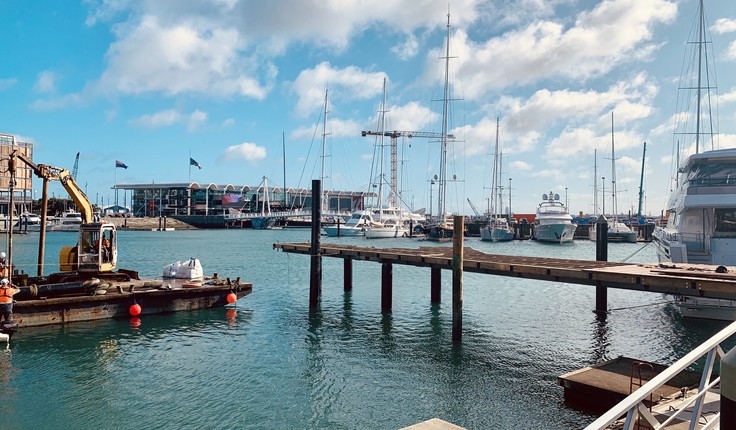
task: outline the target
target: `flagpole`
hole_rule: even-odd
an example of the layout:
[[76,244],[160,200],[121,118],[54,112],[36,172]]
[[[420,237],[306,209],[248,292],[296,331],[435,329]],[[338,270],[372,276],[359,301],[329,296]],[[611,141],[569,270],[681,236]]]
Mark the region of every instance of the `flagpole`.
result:
[[191,159],[191,148],[189,151],[189,156],[190,160],[188,164],[189,164],[189,172],[188,185],[191,184],[191,164],[192,166]]
[[114,177],[115,177],[114,181],[115,191],[115,206],[114,210],[117,210],[118,203],[118,199],[117,180],[117,162],[116,160],[116,165],[114,169],[115,173]]

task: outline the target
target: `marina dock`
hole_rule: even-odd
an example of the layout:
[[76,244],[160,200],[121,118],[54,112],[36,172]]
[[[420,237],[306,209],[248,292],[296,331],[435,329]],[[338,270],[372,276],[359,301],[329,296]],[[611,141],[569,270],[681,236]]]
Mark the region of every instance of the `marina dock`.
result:
[[[611,262],[488,254],[469,248],[464,248],[462,270],[468,272],[596,286],[668,294],[729,299],[736,299],[736,272],[716,273],[716,266],[677,264],[635,264]],[[321,257],[343,258],[345,266],[345,285],[347,289],[352,288],[351,267],[353,261],[370,261],[387,265],[397,264],[430,268],[432,272],[432,289],[438,288],[441,270],[452,270],[453,247],[421,247],[417,249],[399,248],[379,248],[337,244],[320,244]],[[285,252],[310,255],[310,243],[275,243],[272,248]],[[383,283],[390,282],[385,273],[382,278]]]

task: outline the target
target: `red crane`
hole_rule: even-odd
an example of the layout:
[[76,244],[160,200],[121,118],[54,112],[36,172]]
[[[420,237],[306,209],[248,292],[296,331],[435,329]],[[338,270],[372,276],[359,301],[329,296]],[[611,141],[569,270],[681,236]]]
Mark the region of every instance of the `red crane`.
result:
[[[443,133],[416,131],[388,131],[384,132],[374,131],[361,131],[361,136],[386,136],[391,138],[391,193],[389,199],[389,205],[393,207],[398,207],[397,200],[397,141],[398,137],[417,138],[442,139]],[[445,137],[448,139],[454,139],[454,135],[449,134]]]

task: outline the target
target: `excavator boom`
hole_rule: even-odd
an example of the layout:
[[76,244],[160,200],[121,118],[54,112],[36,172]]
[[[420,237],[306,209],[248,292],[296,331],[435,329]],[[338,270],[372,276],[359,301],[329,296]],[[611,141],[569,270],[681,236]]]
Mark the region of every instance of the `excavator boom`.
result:
[[10,160],[18,159],[31,168],[36,176],[42,179],[59,181],[80,210],[83,219],[83,223],[92,223],[94,220],[94,212],[91,204],[85,194],[77,184],[72,175],[67,169],[43,164],[36,164],[18,151],[14,151],[10,156]]

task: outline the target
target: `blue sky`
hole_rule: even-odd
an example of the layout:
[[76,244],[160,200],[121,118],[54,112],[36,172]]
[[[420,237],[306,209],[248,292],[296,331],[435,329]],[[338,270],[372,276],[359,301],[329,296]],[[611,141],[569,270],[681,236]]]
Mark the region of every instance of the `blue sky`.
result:
[[[443,54],[448,1],[323,1],[289,0],[267,2],[248,0],[177,1],[87,0],[79,2],[5,0],[0,5],[3,27],[0,37],[4,60],[0,65],[0,131],[35,144],[34,161],[71,169],[80,151],[78,181],[93,202],[111,202],[113,183],[186,182],[190,176],[189,155],[203,166],[191,169],[191,180],[202,183],[258,185],[265,174],[271,185],[283,186],[282,132],[285,136],[286,186],[306,187],[320,175],[321,121],[325,91],[329,87],[326,189],[366,191],[371,178],[374,140],[360,136],[360,130],[376,130],[384,76],[387,80],[387,128],[409,131],[441,131]],[[496,120],[499,116],[504,185],[512,178],[512,210],[517,213],[533,213],[543,194],[552,190],[569,200],[570,211],[593,212],[593,151],[598,150],[598,176],[610,179],[611,111],[615,112],[616,161],[619,211],[636,210],[643,142],[648,142],[645,169],[645,212],[659,215],[669,189],[678,83],[697,8],[696,0],[611,0],[607,1],[543,0],[494,1],[464,0],[450,2],[452,97],[450,127],[458,141],[451,145],[448,174],[458,179],[448,186],[447,209],[472,215],[468,198],[482,211],[487,208]],[[718,148],[736,147],[736,2],[706,1],[705,8],[718,86]],[[425,138],[402,143],[402,196],[407,205],[417,209],[429,206],[432,175],[438,174],[440,144]],[[123,161],[129,169],[114,169],[115,160]],[[50,190],[60,196],[64,191],[57,185]]]

